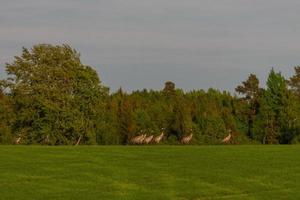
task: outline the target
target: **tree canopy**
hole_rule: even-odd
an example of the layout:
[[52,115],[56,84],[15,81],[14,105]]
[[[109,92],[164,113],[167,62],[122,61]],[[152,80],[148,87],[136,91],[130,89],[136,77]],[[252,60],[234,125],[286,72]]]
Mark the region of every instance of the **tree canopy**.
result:
[[19,142],[26,143],[67,144],[72,144],[80,139],[84,143],[95,143],[95,121],[103,108],[101,108],[101,99],[107,95],[107,89],[101,85],[97,74],[92,68],[81,63],[79,54],[68,45],[56,46],[42,44],[34,46],[31,50],[24,48],[21,56],[16,56],[13,62],[7,64],[6,69],[9,77],[3,83],[8,91],[7,95],[12,101],[12,108],[16,116],[15,122],[11,128],[15,138],[19,138]]
[[299,87],[300,67],[295,67],[295,75],[286,80],[280,72],[275,72],[272,68],[268,78],[266,88],[260,87],[258,78],[252,73],[246,80],[236,87],[237,96],[225,91],[223,92],[212,88],[206,91],[202,90],[195,90],[186,92],[176,87],[172,81],[167,81],[162,89],[157,91],[144,89],[127,93],[121,89],[109,94],[109,89],[102,84],[97,73],[92,67],[82,64],[79,53],[67,45],[60,45],[38,44],[29,49],[23,48],[21,56],[16,56],[12,62],[6,64],[7,77],[0,81],[0,144],[42,144],[49,145],[108,144],[129,144],[132,138],[143,135],[156,137],[163,131],[162,142],[168,144],[179,144],[180,139],[193,133],[192,144],[222,144],[222,140],[229,135],[231,144],[253,143],[274,144],[274,143],[287,144],[300,142],[300,97]]

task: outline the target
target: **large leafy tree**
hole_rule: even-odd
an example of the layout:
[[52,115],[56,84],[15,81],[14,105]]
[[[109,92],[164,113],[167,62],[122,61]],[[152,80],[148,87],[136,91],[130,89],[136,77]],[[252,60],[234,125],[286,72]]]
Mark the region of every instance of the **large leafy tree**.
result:
[[82,64],[80,60],[80,55],[68,45],[56,46],[44,44],[33,46],[32,49],[23,48],[22,56],[16,56],[14,62],[6,64],[6,70],[8,74],[8,78],[5,82],[9,89],[9,94],[13,101],[13,107],[17,116],[13,129],[16,138],[25,143],[69,144],[80,143],[93,143],[95,140],[95,135],[97,131],[95,127],[95,121],[101,114],[102,100],[108,93],[107,88],[102,86],[97,74],[91,67]]

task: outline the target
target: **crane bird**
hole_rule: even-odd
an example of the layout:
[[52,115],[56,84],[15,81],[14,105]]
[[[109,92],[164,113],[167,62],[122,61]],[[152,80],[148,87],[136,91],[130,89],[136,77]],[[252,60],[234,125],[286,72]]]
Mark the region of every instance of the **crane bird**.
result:
[[161,134],[155,137],[154,137],[153,141],[157,144],[160,143],[160,142],[162,139],[164,135],[164,132],[161,133]]
[[146,134],[143,134],[139,141],[138,140],[138,144],[143,144],[144,141],[147,136]]
[[182,137],[180,141],[182,144],[188,144],[191,140],[193,136],[193,133],[190,134],[190,135]]
[[229,132],[228,136],[225,137],[222,141],[222,143],[229,143],[232,137],[231,132],[233,131],[229,130]]
[[20,143],[21,139],[21,137],[19,137],[15,139],[15,143],[18,144]]
[[149,144],[152,140],[154,136],[152,135],[149,136],[144,139],[144,143],[147,144]]
[[130,142],[133,144],[140,144],[141,139],[143,139],[144,135],[140,135],[136,136],[132,138],[131,138]]

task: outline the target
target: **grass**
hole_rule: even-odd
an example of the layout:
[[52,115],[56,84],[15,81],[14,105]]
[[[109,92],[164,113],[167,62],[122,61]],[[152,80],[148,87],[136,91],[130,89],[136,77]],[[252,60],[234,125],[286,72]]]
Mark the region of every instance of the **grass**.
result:
[[197,199],[201,200],[212,199],[300,199],[300,146],[254,146],[123,146],[83,146],[73,147],[65,146],[57,147],[35,146],[0,146],[0,199],[128,199],[151,199],[155,200],[162,199]]

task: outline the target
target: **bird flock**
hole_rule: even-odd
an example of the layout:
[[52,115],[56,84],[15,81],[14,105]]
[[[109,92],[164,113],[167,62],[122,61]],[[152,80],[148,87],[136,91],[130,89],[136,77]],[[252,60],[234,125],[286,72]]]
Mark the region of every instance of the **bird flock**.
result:
[[[158,144],[162,141],[164,136],[164,132],[161,132],[161,134],[156,136],[152,135],[147,136],[147,134],[143,134],[136,136],[132,137],[130,141],[131,144],[139,145],[144,144]],[[183,144],[189,144],[192,139],[193,135],[192,132],[190,135],[184,136],[180,139],[180,142]]]
[[[155,136],[152,134],[147,136],[147,134],[142,134],[135,136],[130,140],[130,144],[138,145],[145,144],[158,144],[162,141],[164,136],[164,132],[162,131],[160,135]],[[188,134],[190,135],[185,135],[182,137],[179,140],[181,144],[189,144],[191,141],[193,137],[193,133]],[[223,144],[229,144],[231,141],[233,136],[231,135],[232,131],[230,130],[228,130],[229,134],[221,141]],[[191,131],[192,133],[192,130]]]

